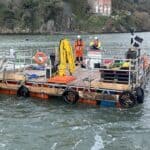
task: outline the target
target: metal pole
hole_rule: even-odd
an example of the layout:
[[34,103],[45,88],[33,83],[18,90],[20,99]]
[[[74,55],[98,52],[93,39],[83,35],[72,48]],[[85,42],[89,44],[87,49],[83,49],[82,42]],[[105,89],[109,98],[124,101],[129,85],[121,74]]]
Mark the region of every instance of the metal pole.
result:
[[136,86],[139,82],[139,70],[138,72],[139,68],[138,63],[138,59],[136,59]]
[[129,68],[128,72],[129,70],[129,75],[128,86],[130,86],[131,82],[131,58],[129,61]]

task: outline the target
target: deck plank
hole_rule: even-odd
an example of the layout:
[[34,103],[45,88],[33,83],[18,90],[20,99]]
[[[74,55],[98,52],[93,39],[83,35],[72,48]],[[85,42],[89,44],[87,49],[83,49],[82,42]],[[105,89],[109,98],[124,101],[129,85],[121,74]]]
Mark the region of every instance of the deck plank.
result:
[[88,84],[90,84],[91,79],[92,81],[94,80],[98,80],[96,81],[100,80],[100,75],[99,70],[90,70],[82,68],[78,68],[74,74],[73,74],[76,78],[76,80],[75,80],[68,84],[68,85],[79,86],[79,87],[82,86],[88,86]]
[[[100,81],[100,71],[98,69],[94,70],[90,70],[78,67],[73,75],[76,79],[75,80],[70,82],[65,85],[67,86],[71,86],[87,88],[93,88],[97,89],[100,88],[104,89],[119,90],[128,90],[131,88],[127,85],[129,84],[113,83],[104,82]],[[40,77],[30,79],[26,78],[26,82],[32,82],[36,84],[38,83],[49,84],[46,79],[44,75],[45,71],[33,70],[25,70],[21,75],[22,78],[23,74],[36,74]],[[10,73],[6,73],[5,80],[12,78],[12,80],[15,80],[20,79],[18,75],[20,72],[8,72]],[[0,75],[1,79],[3,76],[2,72]],[[59,85],[57,82],[56,84]],[[16,75],[17,73],[17,77]],[[56,83],[52,83],[54,84]]]
[[91,83],[91,87],[96,88],[100,88],[114,90],[120,90],[118,91],[122,90],[120,91],[125,91],[130,89],[130,86],[127,84],[112,83],[102,82],[95,82],[95,81]]

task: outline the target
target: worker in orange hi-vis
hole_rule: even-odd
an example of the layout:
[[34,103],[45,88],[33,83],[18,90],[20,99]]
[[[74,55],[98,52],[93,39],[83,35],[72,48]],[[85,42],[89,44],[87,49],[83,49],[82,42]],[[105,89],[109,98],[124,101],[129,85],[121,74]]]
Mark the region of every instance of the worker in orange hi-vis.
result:
[[82,41],[80,34],[79,36],[78,34],[77,39],[75,42],[74,46],[76,61],[76,65],[81,65],[82,67],[83,63],[83,59],[84,49],[84,44],[83,39]]

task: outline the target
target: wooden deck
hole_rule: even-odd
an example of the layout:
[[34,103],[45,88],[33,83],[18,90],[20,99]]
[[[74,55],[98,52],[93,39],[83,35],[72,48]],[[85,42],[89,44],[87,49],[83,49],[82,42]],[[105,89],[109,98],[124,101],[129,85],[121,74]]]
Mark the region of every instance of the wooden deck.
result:
[[[100,81],[101,77],[100,76],[100,72],[97,68],[97,70],[90,70],[78,67],[77,66],[76,71],[73,75],[76,79],[75,80],[70,82],[66,84],[63,85],[67,87],[71,86],[79,88],[85,88],[90,89],[88,88],[98,89],[102,89],[117,90],[121,91],[128,90],[131,88],[127,85],[129,84],[113,83],[104,82]],[[39,83],[44,85],[45,84],[53,84],[55,87],[55,83],[48,83],[46,78],[45,75],[45,70],[25,70],[21,72],[10,72],[0,73],[0,80],[11,81],[26,81],[26,83],[30,83],[39,84]],[[30,75],[34,75],[33,78],[30,78]],[[57,85],[59,86],[58,82]],[[61,83],[60,85],[62,85]]]
[[128,84],[124,84],[114,83],[100,82],[92,82],[91,85],[91,87],[98,88],[108,89],[110,90],[123,91],[130,90],[131,88]]
[[82,68],[77,68],[76,73],[75,71],[74,75],[76,78],[77,79],[68,84],[68,85],[81,86],[79,87],[88,86],[90,85],[92,81],[94,81],[98,82],[100,79],[100,74],[99,70],[90,70]]

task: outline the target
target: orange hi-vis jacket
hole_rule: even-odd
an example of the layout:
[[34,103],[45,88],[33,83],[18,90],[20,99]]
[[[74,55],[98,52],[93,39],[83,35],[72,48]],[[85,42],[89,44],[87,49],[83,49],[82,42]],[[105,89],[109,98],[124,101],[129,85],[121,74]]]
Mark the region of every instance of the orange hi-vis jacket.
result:
[[76,40],[74,45],[75,51],[75,56],[78,57],[83,57],[84,46],[84,42],[81,40]]

